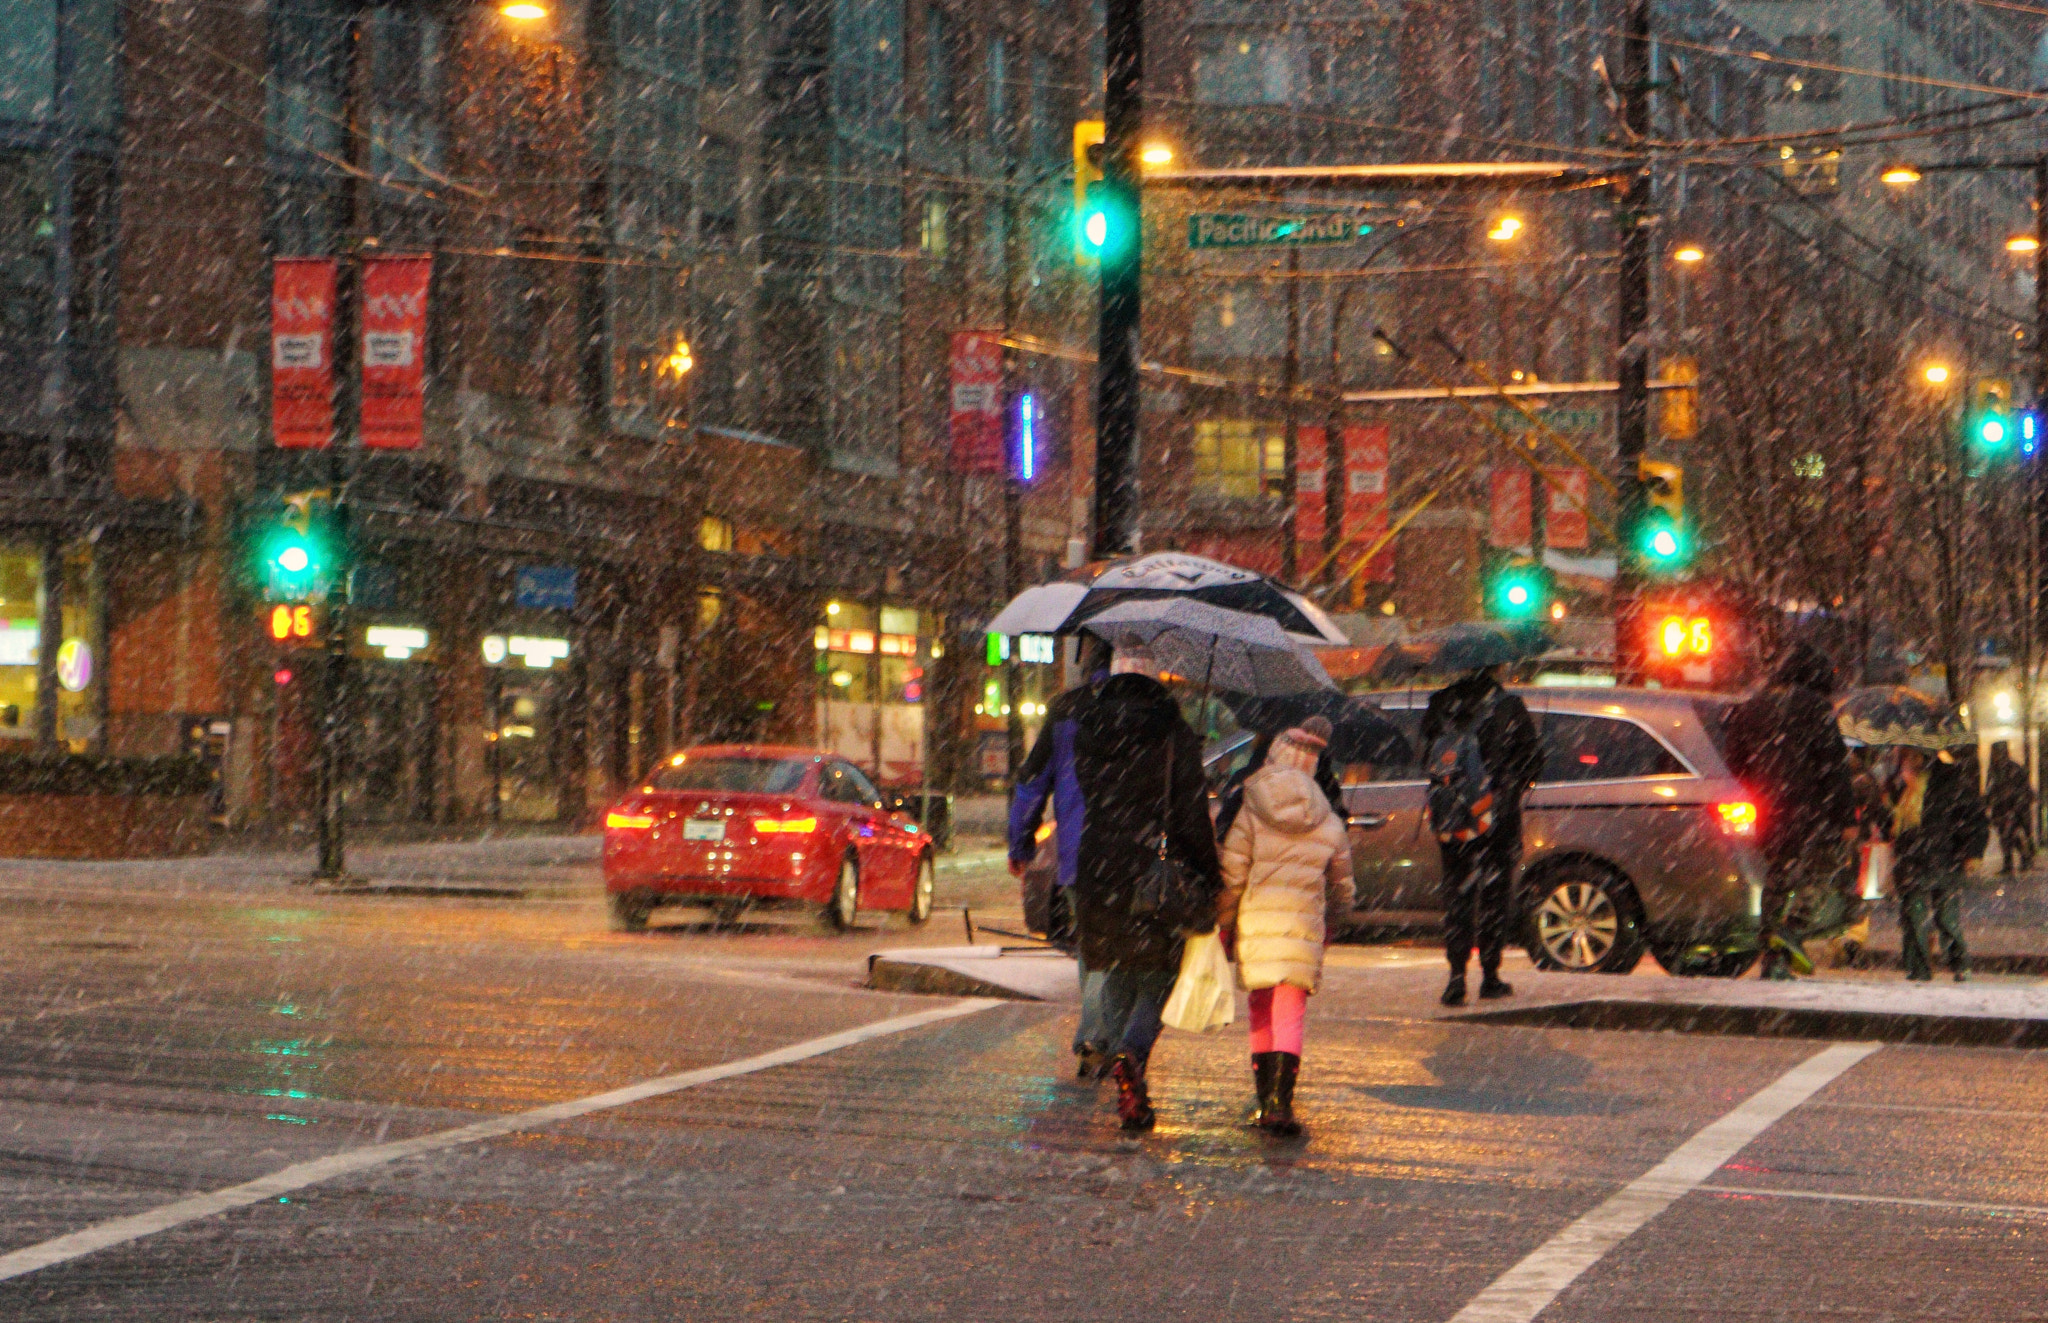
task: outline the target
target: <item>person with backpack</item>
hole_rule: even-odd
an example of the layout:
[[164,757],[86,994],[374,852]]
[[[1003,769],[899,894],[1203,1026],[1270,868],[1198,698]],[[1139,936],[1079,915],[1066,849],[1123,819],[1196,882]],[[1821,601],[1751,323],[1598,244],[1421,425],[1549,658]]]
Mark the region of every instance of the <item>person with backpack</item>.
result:
[[1262,767],[1244,781],[1242,807],[1224,841],[1221,862],[1224,887],[1216,912],[1225,950],[1236,960],[1241,984],[1249,990],[1252,1061],[1258,1103],[1253,1123],[1270,1134],[1289,1138],[1301,1132],[1293,1112],[1293,1096],[1303,1051],[1306,1000],[1319,986],[1324,949],[1350,912],[1355,892],[1344,816],[1335,810],[1313,773],[1333,731],[1328,719],[1314,715],[1271,741]]
[[1522,849],[1521,803],[1544,763],[1540,738],[1525,704],[1500,685],[1506,666],[1477,668],[1431,695],[1420,731],[1429,778],[1428,819],[1440,848],[1445,947],[1451,975],[1441,999],[1445,1006],[1463,1005],[1467,996],[1466,968],[1476,945],[1482,974],[1479,996],[1488,1000],[1512,995],[1513,988],[1498,975],[1502,954],[1514,917],[1514,883]]
[[1074,709],[1074,773],[1085,808],[1072,891],[1081,959],[1090,972],[1102,973],[1099,1030],[1110,1048],[1109,1073],[1118,1085],[1118,1113],[1124,1130],[1148,1130],[1156,1122],[1147,1087],[1149,1055],[1162,1027],[1161,1013],[1179,972],[1185,933],[1211,931],[1222,881],[1208,807],[1199,740],[1169,692],[1155,677],[1151,654],[1137,638],[1118,638],[1110,678],[1091,688]]

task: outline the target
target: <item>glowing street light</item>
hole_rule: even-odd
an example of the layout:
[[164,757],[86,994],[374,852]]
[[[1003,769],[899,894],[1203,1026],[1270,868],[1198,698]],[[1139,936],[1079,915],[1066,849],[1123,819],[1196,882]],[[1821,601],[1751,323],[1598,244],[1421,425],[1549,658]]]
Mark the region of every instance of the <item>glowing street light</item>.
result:
[[1886,168],[1880,175],[1880,182],[1895,187],[1906,187],[1920,182],[1922,177],[1921,172],[1909,163],[1897,163]]
[[1175,152],[1170,144],[1155,141],[1143,145],[1140,152],[1140,161],[1145,167],[1162,168],[1171,164],[1175,158]]
[[1496,242],[1508,242],[1514,240],[1524,227],[1524,222],[1519,218],[1511,214],[1498,217],[1493,224],[1493,228],[1488,231],[1487,237]]
[[2005,244],[2006,251],[2016,254],[2031,254],[2037,252],[2041,246],[2039,240],[2035,236],[2022,234],[2009,237]]
[[1703,261],[1706,255],[1702,248],[1693,244],[1687,244],[1677,249],[1673,254],[1673,259],[1679,263],[1688,264],[1694,264]]
[[1928,384],[1936,386],[1944,385],[1949,380],[1950,370],[1947,366],[1939,363],[1926,365],[1923,371],[1923,377]]
[[536,21],[547,18],[549,12],[545,6],[528,0],[511,0],[500,8],[501,15],[507,18],[524,22]]

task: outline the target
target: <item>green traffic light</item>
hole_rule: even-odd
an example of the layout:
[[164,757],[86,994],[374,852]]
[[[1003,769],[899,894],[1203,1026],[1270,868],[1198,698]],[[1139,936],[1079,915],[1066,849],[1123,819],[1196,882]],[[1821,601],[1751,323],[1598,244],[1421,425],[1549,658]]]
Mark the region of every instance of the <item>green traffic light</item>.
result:
[[1094,210],[1087,215],[1084,222],[1084,234],[1089,244],[1098,250],[1106,244],[1108,233],[1108,219],[1106,213],[1100,210]]
[[1504,619],[1524,619],[1536,616],[1547,604],[1546,586],[1542,572],[1531,564],[1510,565],[1500,571],[1491,586],[1492,616]]
[[1994,449],[2002,447],[2008,438],[2008,429],[2003,419],[1996,416],[1988,416],[1980,420],[1977,429],[1978,440],[1985,448]]
[[1653,569],[1674,569],[1683,565],[1690,557],[1689,542],[1684,529],[1665,515],[1660,512],[1652,515],[1644,526],[1639,544],[1643,556]]
[[1659,557],[1668,559],[1677,555],[1680,549],[1677,535],[1670,529],[1659,529],[1652,537],[1650,545],[1653,554]]
[[313,536],[288,526],[272,529],[263,546],[263,576],[267,599],[273,601],[305,601],[321,595],[325,587],[325,558],[318,542]]
[[298,545],[289,545],[277,552],[276,561],[280,568],[291,574],[301,574],[310,567],[311,561],[310,553],[305,547]]

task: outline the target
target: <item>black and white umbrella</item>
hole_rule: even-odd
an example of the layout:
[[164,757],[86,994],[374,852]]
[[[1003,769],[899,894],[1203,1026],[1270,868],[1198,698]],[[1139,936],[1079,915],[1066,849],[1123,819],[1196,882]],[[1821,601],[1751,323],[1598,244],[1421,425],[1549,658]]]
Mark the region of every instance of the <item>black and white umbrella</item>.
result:
[[1304,644],[1287,633],[1272,619],[1184,598],[1125,601],[1091,616],[1082,628],[1114,644],[1133,637],[1145,645],[1160,668],[1210,689],[1255,696],[1291,695],[1336,688],[1326,671]]
[[1346,646],[1350,641],[1323,610],[1266,576],[1204,557],[1178,552],[1165,552],[1101,562],[1082,567],[1056,581],[1024,590],[986,626],[992,634],[1072,634],[1107,610],[1130,602],[1181,599],[1271,619],[1286,633],[1311,646]]

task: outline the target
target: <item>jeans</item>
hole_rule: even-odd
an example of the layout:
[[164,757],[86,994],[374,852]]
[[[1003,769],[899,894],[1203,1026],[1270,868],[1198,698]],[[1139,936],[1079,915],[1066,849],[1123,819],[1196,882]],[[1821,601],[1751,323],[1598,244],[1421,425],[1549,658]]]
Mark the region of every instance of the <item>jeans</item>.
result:
[[1512,920],[1513,885],[1521,851],[1519,820],[1506,820],[1475,841],[1441,843],[1443,904],[1445,908],[1444,929],[1447,960],[1454,975],[1462,975],[1476,944],[1482,970],[1489,977],[1497,973]]
[[1962,878],[1951,875],[1920,880],[1900,891],[1900,923],[1903,962],[1909,979],[1924,980],[1933,977],[1926,932],[1931,910],[1933,923],[1942,936],[1950,969],[1954,972],[1968,972],[1968,956],[1960,921]]
[[1129,971],[1119,969],[1101,972],[1101,1030],[1113,1053],[1127,1054],[1142,1067],[1162,1029],[1162,1011],[1177,979],[1177,970]]
[[1106,976],[1102,971],[1090,971],[1076,952],[1081,1002],[1080,1016],[1073,1042],[1075,1053],[1087,1048],[1102,1052],[1108,1051],[1108,1041],[1103,1022],[1103,987]]

